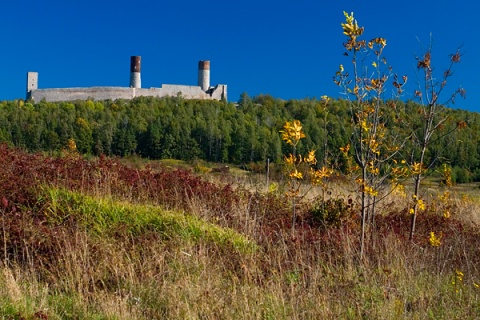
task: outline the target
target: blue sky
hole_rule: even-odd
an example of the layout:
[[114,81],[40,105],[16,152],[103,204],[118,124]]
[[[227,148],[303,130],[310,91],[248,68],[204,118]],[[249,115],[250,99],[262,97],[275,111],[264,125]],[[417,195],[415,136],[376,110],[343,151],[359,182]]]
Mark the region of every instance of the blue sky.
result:
[[462,62],[456,66],[454,76],[445,92],[450,94],[460,85],[467,90],[467,100],[458,99],[452,107],[480,112],[480,40],[477,12],[480,6],[476,1],[425,0],[383,1],[337,0],[326,1],[310,0],[250,0],[234,1],[206,0],[202,1],[184,0],[167,1],[139,0],[132,1],[72,0],[22,0],[0,2],[1,51],[0,101],[25,97],[26,72],[39,71],[39,87],[129,86],[130,55],[142,55],[142,87],[158,87],[162,84],[197,85],[197,65],[199,60],[211,60],[211,84],[227,84],[229,101],[237,101],[243,91],[251,96],[269,94],[276,98],[297,99],[327,95],[338,98],[340,89],[333,84],[332,78],[340,63],[348,65],[348,59],[342,55],[344,37],[340,25],[344,20],[343,11],[353,12],[360,25],[365,26],[365,39],[381,36],[387,39],[385,55],[396,73],[408,75],[410,86],[405,98],[411,96],[415,83],[415,56],[422,54],[422,46],[429,45],[431,33],[433,41],[433,64],[439,72],[448,65],[448,55],[462,45]]

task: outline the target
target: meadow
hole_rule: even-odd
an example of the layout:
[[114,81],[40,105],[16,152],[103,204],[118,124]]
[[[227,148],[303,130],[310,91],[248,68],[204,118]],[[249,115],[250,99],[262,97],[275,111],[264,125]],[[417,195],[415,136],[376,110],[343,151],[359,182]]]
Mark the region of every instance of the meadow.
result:
[[[283,180],[273,174],[267,189],[263,177],[232,167],[228,172],[212,173],[207,163],[143,162],[104,157],[85,159],[73,151],[54,156],[28,153],[2,145],[0,151],[1,222],[0,227],[0,314],[2,319],[475,319],[480,317],[480,263],[479,204],[472,193],[431,187],[426,210],[418,214],[415,238],[409,242],[409,216],[405,198],[399,193],[392,194],[382,202],[374,225],[370,225],[363,259],[358,256],[360,219],[354,195],[348,193],[349,187],[341,178],[329,179],[327,198],[318,190],[310,190],[311,196],[298,204],[298,219],[292,232],[291,205],[285,197]],[[437,243],[431,241],[431,231],[437,235]],[[472,186],[468,192],[477,192]]]

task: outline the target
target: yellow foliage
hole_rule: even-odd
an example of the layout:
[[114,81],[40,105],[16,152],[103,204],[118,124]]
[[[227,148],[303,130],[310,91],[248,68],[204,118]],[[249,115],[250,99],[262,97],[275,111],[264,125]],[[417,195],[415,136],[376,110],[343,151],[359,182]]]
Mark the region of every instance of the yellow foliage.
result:
[[[458,270],[456,270],[455,273],[454,278],[452,281],[452,285],[454,286],[456,294],[457,293],[458,293],[461,288],[461,287],[463,284],[463,280],[464,274],[462,271]],[[478,287],[474,282],[474,286],[478,288]]]
[[380,144],[376,139],[372,138],[369,143],[371,151],[376,154],[379,155],[380,155],[380,149],[379,151]]
[[417,203],[418,207],[419,210],[424,211],[425,211],[425,207],[426,208],[424,201],[423,203],[423,200],[419,199]]
[[332,174],[332,170],[324,166],[321,169],[315,170],[313,168],[309,169],[311,170],[310,175],[311,173],[312,184],[317,185],[321,184],[322,186],[324,183],[323,179],[326,178],[327,178]]
[[367,120],[362,120],[361,123],[361,128],[366,132],[368,132],[370,128],[369,127],[366,121]]
[[360,27],[359,27],[357,22],[354,18],[353,15],[353,11],[350,15],[346,12],[344,12],[345,19],[345,23],[341,23],[342,29],[343,27],[343,33],[348,37],[349,37],[352,42],[355,42],[357,37],[363,34],[364,28]]
[[288,158],[286,155],[284,158],[284,160],[287,165],[291,165],[295,164],[296,160],[296,156],[295,158],[292,154],[289,154]]
[[451,217],[451,213],[450,213],[449,209],[446,209],[443,215],[443,216],[445,219],[449,219]]
[[456,274],[457,278],[459,281],[463,281],[464,273],[458,270],[456,270]]
[[423,173],[425,171],[423,167],[423,164],[421,163],[414,162],[411,167],[411,171],[413,175],[419,175]]
[[441,172],[444,179],[444,182],[447,187],[452,187],[453,183],[452,182],[451,169],[452,168],[443,163],[442,168],[442,172]]
[[355,179],[356,183],[360,185],[360,192],[373,196],[377,196],[378,194],[378,190],[374,190],[376,189],[372,186],[369,186],[363,179],[359,178]]
[[318,162],[317,161],[315,154],[315,151],[311,150],[310,152],[309,150],[308,156],[304,159],[306,163],[308,163],[310,165],[314,165]]
[[442,236],[440,233],[440,236],[436,236],[434,232],[432,232],[434,231],[430,232],[430,236],[428,240],[429,240],[429,244],[434,247],[437,247],[441,245],[441,240]]
[[405,167],[393,167],[391,170],[392,175],[394,179],[397,179],[407,177],[409,174],[408,169]]
[[445,203],[449,200],[450,196],[450,192],[448,191],[446,191],[443,193],[444,194],[440,196],[440,200]]
[[74,139],[70,138],[69,140],[68,138],[68,142],[67,144],[69,153],[70,152],[76,152],[77,150],[77,148],[76,143]]
[[372,196],[376,196],[378,195],[378,191],[377,191],[371,186],[364,186],[364,190],[363,191],[367,194],[371,195]]
[[372,160],[368,162],[368,170],[374,175],[378,175],[379,173],[379,168],[375,165],[375,161]]
[[80,117],[79,116],[76,120],[76,124],[80,126],[83,129],[89,129],[89,125],[87,121],[87,120],[84,119]]
[[383,48],[387,45],[386,40],[385,38],[378,37],[369,41],[368,46],[371,50],[373,48],[374,44],[380,45],[382,49]]
[[392,183],[392,188],[394,193],[399,196],[405,199],[407,196],[404,185],[397,183]]
[[299,179],[303,179],[303,174],[296,169],[295,170],[295,171],[289,174],[291,175],[288,175],[292,178],[295,178],[301,180]]
[[347,155],[350,149],[350,144],[348,144],[344,147],[340,147],[340,151],[344,154],[346,155],[346,153]]
[[288,122],[283,126],[283,130],[280,130],[280,133],[282,133],[282,140],[289,144],[293,146],[297,145],[300,140],[301,139],[305,137],[305,135],[303,132],[302,128],[303,128],[299,120],[295,120],[292,122]]

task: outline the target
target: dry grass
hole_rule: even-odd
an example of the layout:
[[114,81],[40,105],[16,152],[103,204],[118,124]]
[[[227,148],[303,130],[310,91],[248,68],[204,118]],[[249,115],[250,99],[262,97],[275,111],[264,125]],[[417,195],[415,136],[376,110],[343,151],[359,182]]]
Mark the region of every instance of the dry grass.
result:
[[[0,315],[6,319],[426,319],[475,319],[480,317],[480,236],[476,225],[479,215],[478,202],[452,195],[448,203],[440,203],[433,196],[428,210],[418,221],[417,237],[414,243],[408,242],[408,218],[405,214],[406,198],[392,194],[386,199],[374,231],[370,229],[365,259],[358,262],[358,218],[351,217],[339,226],[326,228],[310,222],[307,211],[303,211],[294,235],[291,234],[289,209],[284,207],[281,197],[245,192],[240,184],[234,196],[239,200],[232,206],[215,206],[191,195],[182,203],[183,211],[165,210],[150,197],[147,205],[139,204],[146,196],[131,188],[122,188],[119,175],[105,172],[101,183],[93,188],[82,185],[81,190],[94,196],[74,191],[68,196],[62,193],[37,191],[38,203],[23,213],[4,208],[2,221],[14,228],[22,218],[21,242],[1,236],[0,243],[7,245],[9,255],[3,257],[0,275]],[[233,243],[235,236],[256,242],[257,250],[241,250]],[[441,247],[433,247],[428,244],[428,236],[431,231],[443,234]],[[331,183],[329,197],[347,197],[346,188]],[[451,217],[444,219],[441,214],[447,207],[453,210]],[[195,223],[185,223],[185,215],[195,217]],[[129,201],[112,201],[112,195]],[[174,196],[184,196],[184,192],[178,189]],[[205,228],[192,228],[203,221]],[[170,222],[159,227],[167,216]],[[17,214],[16,220],[6,218]],[[41,220],[47,212],[49,219]],[[109,200],[102,200],[102,192]]]

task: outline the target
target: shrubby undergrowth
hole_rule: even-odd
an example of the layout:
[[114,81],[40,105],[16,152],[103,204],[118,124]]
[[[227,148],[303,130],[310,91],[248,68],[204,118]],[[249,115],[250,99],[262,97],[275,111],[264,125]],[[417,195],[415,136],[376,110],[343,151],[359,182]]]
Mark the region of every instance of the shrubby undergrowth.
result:
[[[368,234],[363,262],[357,261],[360,220],[357,214],[339,214],[353,203],[340,204],[333,200],[315,204],[305,201],[298,205],[295,233],[291,233],[292,223],[290,205],[282,194],[253,192],[241,187],[209,182],[187,170],[178,170],[160,167],[135,169],[111,158],[85,159],[74,152],[55,157],[27,153],[1,145],[0,150],[1,219],[0,246],[0,314],[8,318],[74,319],[109,318],[137,319],[174,318],[322,318],[327,319],[363,317],[381,319],[396,317],[473,318],[480,316],[480,306],[478,301],[480,237],[475,225],[462,218],[465,202],[475,205],[467,200],[448,206],[450,217],[444,217],[446,206],[433,201],[418,218],[414,246],[408,240],[409,218],[401,197],[392,197]],[[440,239],[440,246],[434,246],[429,242],[432,229]]]

